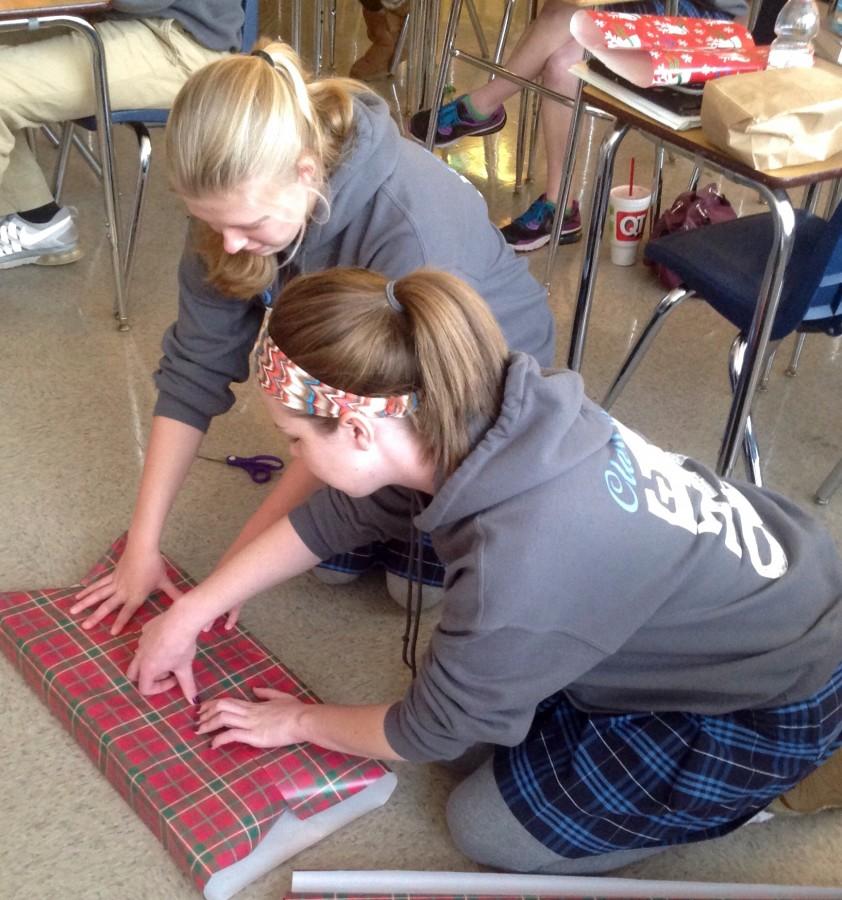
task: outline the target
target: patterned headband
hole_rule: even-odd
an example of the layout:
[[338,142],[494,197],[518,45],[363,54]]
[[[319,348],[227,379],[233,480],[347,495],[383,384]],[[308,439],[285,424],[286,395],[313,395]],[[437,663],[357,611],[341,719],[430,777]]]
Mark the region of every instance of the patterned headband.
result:
[[260,385],[266,393],[277,399],[285,406],[311,415],[329,418],[337,418],[345,411],[354,411],[370,417],[406,417],[414,411],[418,404],[416,393],[384,397],[372,397],[355,394],[328,386],[295,364],[274,342],[267,333],[257,354],[257,377]]

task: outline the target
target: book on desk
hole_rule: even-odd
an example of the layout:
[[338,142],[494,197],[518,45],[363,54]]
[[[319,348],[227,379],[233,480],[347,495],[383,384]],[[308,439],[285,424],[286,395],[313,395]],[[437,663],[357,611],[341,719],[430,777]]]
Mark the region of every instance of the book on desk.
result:
[[621,79],[608,76],[584,62],[580,62],[571,67],[570,71],[586,83],[599,89],[630,107],[639,111],[660,124],[677,131],[682,131],[697,128],[701,126],[700,107],[694,111],[677,111],[672,105],[673,101],[665,99],[665,94],[661,92],[639,89]]

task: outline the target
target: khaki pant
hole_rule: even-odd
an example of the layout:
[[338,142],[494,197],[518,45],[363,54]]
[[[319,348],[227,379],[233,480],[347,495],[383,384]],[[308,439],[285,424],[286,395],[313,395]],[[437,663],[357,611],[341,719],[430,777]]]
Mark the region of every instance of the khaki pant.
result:
[[[96,106],[90,49],[82,34],[53,30],[44,39],[0,47],[0,214],[35,208],[53,200],[51,190],[21,130],[94,114]],[[192,72],[225,54],[199,45],[179,24],[167,19],[104,20],[96,25],[104,46],[111,104],[113,109],[169,107],[181,86]]]

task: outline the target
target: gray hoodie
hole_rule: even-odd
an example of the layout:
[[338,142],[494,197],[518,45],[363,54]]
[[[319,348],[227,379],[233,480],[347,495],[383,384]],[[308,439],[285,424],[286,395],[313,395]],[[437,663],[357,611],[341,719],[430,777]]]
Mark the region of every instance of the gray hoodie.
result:
[[[585,397],[580,377],[568,371],[545,373],[525,354],[512,355],[501,412],[457,471],[445,480],[413,524],[428,534],[446,569],[444,607],[415,681],[386,716],[386,736],[391,746],[405,758],[418,761],[453,758],[478,741],[513,746],[525,738],[538,702],[563,689],[571,702],[586,711],[633,712],[676,710],[709,714],[780,705],[808,697],[826,682],[842,655],[842,566],[830,536],[795,505],[771,491],[722,480],[696,462],[664,452],[618,423]],[[290,515],[296,532],[320,559],[376,539],[408,536],[411,492],[389,487],[360,500],[326,488]]]
[[[355,134],[327,187],[331,215],[325,224],[310,223],[292,265],[306,274],[335,266],[362,266],[396,279],[426,265],[456,274],[473,286],[485,299],[500,324],[510,347],[533,354],[543,365],[551,365],[554,357],[554,324],[543,287],[530,275],[526,261],[518,258],[489,219],[486,204],[479,192],[467,181],[419,145],[401,137],[384,101],[368,92],[355,99]],[[155,379],[160,393],[155,412],[205,430],[211,418],[229,409],[234,400],[229,383],[245,381],[249,372],[249,355],[263,319],[264,307],[260,298],[243,301],[221,295],[206,283],[204,265],[188,245],[179,268],[179,317],[163,338],[164,355]],[[290,273],[284,267],[272,293]]]
[[162,18],[173,19],[183,26],[198,42],[209,49],[224,51],[236,51],[241,49],[244,15],[241,0],[174,0],[168,3],[157,0],[114,0],[112,5],[114,12],[108,14],[114,18]]

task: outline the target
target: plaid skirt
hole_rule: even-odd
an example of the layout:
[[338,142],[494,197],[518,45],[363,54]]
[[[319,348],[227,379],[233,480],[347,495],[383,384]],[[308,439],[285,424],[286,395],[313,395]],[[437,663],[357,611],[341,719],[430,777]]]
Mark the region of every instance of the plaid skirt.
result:
[[526,740],[514,748],[496,747],[494,762],[495,778],[502,795],[515,817],[537,840],[562,857],[579,858],[622,850],[682,844],[714,838],[736,829],[818,767],[842,744],[842,664],[825,687],[806,701],[770,709],[741,711],[717,716],[673,712],[592,716],[573,707],[561,692],[542,702]]
[[[374,566],[381,566],[388,571],[405,578],[416,578],[415,565],[410,566],[410,544],[396,539],[386,542],[377,542],[358,548],[351,552],[337,555],[320,563],[320,567],[345,573],[361,574]],[[423,584],[437,587],[443,585],[445,569],[433,549],[429,534],[421,533],[422,562],[421,579]]]

